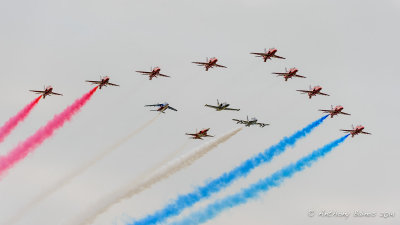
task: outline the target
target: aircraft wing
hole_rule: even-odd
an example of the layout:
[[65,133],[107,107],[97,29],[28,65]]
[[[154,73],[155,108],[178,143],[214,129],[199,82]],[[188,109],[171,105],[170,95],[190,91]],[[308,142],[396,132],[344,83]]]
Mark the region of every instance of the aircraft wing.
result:
[[295,77],[306,78],[305,76],[299,75],[295,74],[297,75],[294,75]]
[[215,65],[215,66],[224,68],[228,68],[227,67],[222,65],[216,64]]
[[202,138],[197,135],[199,134],[192,134],[186,133],[186,135],[194,136],[190,138],[194,139],[201,139],[202,141]]
[[167,107],[170,109],[175,111],[179,111],[178,110],[170,106]]
[[208,135],[204,135],[207,137],[215,137],[211,135],[206,134]]
[[275,55],[271,56],[275,58],[285,59],[286,59],[286,58],[279,56]]
[[224,110],[238,111],[241,109],[226,108]]
[[86,82],[89,82],[95,84],[101,84],[101,81],[96,81],[86,80]]
[[340,114],[348,115],[352,115],[351,114],[343,112],[340,112]]
[[320,110],[322,109],[318,110],[326,113],[332,113],[334,111],[332,110]]
[[251,52],[250,54],[253,54],[259,57],[265,56],[268,54],[264,53],[255,53]]
[[205,106],[208,107],[216,109],[218,109],[218,107],[216,106],[214,106],[206,104]]
[[270,124],[260,123],[255,123],[261,127],[265,127],[266,126]]
[[371,133],[365,132],[363,131],[360,133],[367,134],[371,135]]
[[160,76],[166,77],[170,77],[170,76],[163,74],[157,74]]
[[192,63],[200,65],[201,66],[206,65],[209,63],[203,62],[192,62]]
[[30,90],[29,91],[36,93],[40,94],[38,93],[44,93],[44,91]]
[[288,73],[284,73],[274,72],[272,74],[281,75],[285,76],[283,75],[288,75]]
[[63,95],[58,93],[52,92],[51,93],[51,94],[58,95],[62,96]]
[[108,85],[115,86],[119,86],[119,85],[111,83],[108,83]]
[[305,90],[295,90],[303,93],[311,93],[313,91]]
[[322,95],[329,96],[331,95],[324,93],[320,92],[317,94]]
[[145,105],[145,107],[153,106],[157,106],[158,107],[162,106],[162,104],[154,104],[150,105]]
[[341,131],[347,132],[351,132],[355,130],[349,130],[341,129]]
[[247,121],[235,119],[231,119],[234,121],[235,121],[239,124],[246,124],[247,122]]
[[146,75],[151,74],[153,72],[143,71],[135,71],[144,75]]

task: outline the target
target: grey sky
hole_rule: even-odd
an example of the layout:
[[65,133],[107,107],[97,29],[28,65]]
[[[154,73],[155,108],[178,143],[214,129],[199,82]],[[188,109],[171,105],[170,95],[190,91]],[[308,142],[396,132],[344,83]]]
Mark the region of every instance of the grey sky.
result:
[[[395,135],[399,124],[400,98],[398,68],[400,5],[399,0],[373,1],[321,1],[317,0],[297,1],[231,1],[225,0],[205,1],[0,1],[0,59],[1,63],[0,102],[0,123],[4,122],[35,97],[28,89],[39,89],[49,84],[65,96],[53,96],[40,101],[29,117],[0,146],[0,154],[4,154],[92,87],[83,80],[97,78],[101,75],[110,75],[111,81],[122,86],[105,88],[97,92],[82,111],[24,161],[11,170],[0,182],[0,222],[12,215],[40,191],[92,157],[103,148],[110,145],[156,115],[142,105],[167,101],[180,111],[164,114],[153,124],[115,152],[30,212],[18,224],[61,224],[73,217],[100,198],[128,182],[181,146],[187,139],[184,133],[211,126],[210,134],[220,135],[236,127],[231,118],[244,118],[248,114],[272,125],[263,129],[254,127],[246,129],[192,166],[135,197],[116,206],[100,217],[95,224],[109,224],[123,220],[126,216],[139,217],[162,207],[170,199],[232,168],[243,160],[275,143],[283,136],[291,133],[321,116],[317,110],[341,103],[351,115],[330,119],[307,138],[268,165],[259,168],[247,178],[239,181],[225,191],[212,198],[222,197],[252,183],[341,135],[339,129],[362,123],[374,135],[351,138],[321,161],[264,195],[258,200],[225,212],[207,224],[364,224],[398,224],[400,220],[400,182],[398,176],[400,155]],[[394,219],[331,219],[306,217],[309,209],[322,210],[337,210],[392,211],[398,213]],[[248,53],[275,46],[287,60],[273,60],[266,63]],[[295,66],[308,79],[292,79],[287,82],[270,74]],[[229,67],[212,69],[207,72],[189,62],[216,56],[221,64]],[[216,102],[216,98],[230,102],[232,106],[241,108],[240,112],[216,112],[202,106]],[[311,85],[320,85],[331,97],[318,96],[310,100],[294,90],[307,88]],[[148,69],[152,66],[161,66],[162,72],[173,77],[150,80],[133,72]],[[187,149],[198,147],[203,142],[191,141]]]

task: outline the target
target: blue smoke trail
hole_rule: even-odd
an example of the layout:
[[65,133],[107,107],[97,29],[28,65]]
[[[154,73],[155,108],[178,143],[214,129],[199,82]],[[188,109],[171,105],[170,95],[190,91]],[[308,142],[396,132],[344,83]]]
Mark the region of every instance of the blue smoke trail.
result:
[[301,171],[307,167],[309,167],[319,159],[323,157],[332,150],[344,141],[349,135],[348,134],[316,150],[297,161],[285,167],[266,178],[260,180],[247,188],[243,189],[237,193],[216,201],[203,208],[198,211],[193,213],[179,221],[171,224],[178,225],[191,225],[204,223],[220,214],[225,210],[245,203],[250,199],[258,197],[261,192],[265,192],[273,187],[277,187],[286,179],[292,177],[296,173]]
[[247,176],[253,169],[264,163],[270,162],[274,157],[282,153],[287,147],[292,146],[300,139],[305,137],[323,122],[328,116],[328,114],[311,123],[304,128],[296,132],[289,137],[285,137],[276,144],[270,147],[264,151],[243,162],[243,163],[232,170],[223,174],[219,177],[208,182],[204,185],[196,188],[193,192],[183,195],[179,195],[177,199],[163,208],[139,220],[133,222],[128,224],[140,225],[157,224],[163,222],[168,218],[177,215],[186,208],[191,206],[203,199],[208,197],[212,194],[217,192],[230,184],[238,178]]

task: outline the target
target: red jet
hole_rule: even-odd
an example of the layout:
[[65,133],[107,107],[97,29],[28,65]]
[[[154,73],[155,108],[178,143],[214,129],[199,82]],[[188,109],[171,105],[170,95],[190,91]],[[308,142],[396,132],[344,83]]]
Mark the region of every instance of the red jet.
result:
[[285,58],[277,55],[275,55],[277,51],[277,49],[275,48],[271,48],[267,51],[268,50],[264,49],[264,53],[253,53],[253,52],[249,54],[253,54],[257,56],[255,57],[263,57],[265,63],[268,59],[277,58],[282,59],[286,59]]
[[33,90],[29,90],[32,92],[36,92],[34,93],[41,94],[43,97],[44,100],[47,95],[49,95],[47,96],[54,95],[58,95],[62,96],[62,94],[57,93],[53,92],[53,88],[52,86],[48,86],[44,88],[44,91]]
[[149,76],[149,80],[152,80],[152,78],[160,76],[166,77],[170,77],[170,76],[163,74],[160,73],[160,70],[162,70],[158,67],[153,68],[155,69],[151,69],[150,73],[149,71],[135,71],[142,74],[143,75],[147,75]]
[[343,106],[337,105],[339,106],[335,106],[334,109],[332,105],[331,108],[331,110],[320,110],[322,109],[318,110],[321,111],[325,113],[329,113],[332,119],[333,117],[334,116],[339,114],[348,115],[352,115],[344,112],[342,112],[343,108]]
[[313,97],[311,96],[322,95],[329,96],[329,94],[323,93],[321,92],[322,88],[321,86],[315,86],[312,88],[311,89],[311,85],[309,90],[296,90],[303,93],[307,93],[309,97],[310,100]]
[[214,57],[209,59],[207,57],[206,60],[208,62],[191,62],[200,66],[204,66],[206,71],[208,71],[208,69],[213,67],[215,66],[217,67],[228,68],[225,66],[217,64],[218,59]]
[[275,72],[271,73],[274,74],[275,74],[279,76],[283,76],[286,82],[289,78],[298,77],[303,78],[307,78],[305,76],[299,75],[297,74],[298,70],[298,69],[294,67],[290,69],[289,70],[288,72],[286,68],[285,70],[287,71],[283,73]]
[[358,126],[354,127],[356,128],[352,127],[354,129],[350,130],[342,130],[344,129],[340,130],[343,131],[347,133],[350,133],[353,138],[355,135],[362,134],[367,134],[371,135],[371,133],[365,132],[363,131],[364,127],[365,126],[359,125]]
[[215,136],[208,135],[207,132],[208,132],[210,128],[206,128],[208,129],[204,129],[198,132],[196,130],[196,133],[190,134],[191,133],[186,133],[186,135],[190,135],[194,137],[190,137],[193,139],[199,139],[203,140],[202,137],[213,137]]
[[99,81],[95,81],[87,80],[85,81],[93,84],[97,84],[99,87],[100,90],[104,85],[105,87],[109,85],[114,86],[120,86],[116,84],[114,84],[109,82],[110,78],[107,76],[103,77],[104,78],[100,77],[102,79]]

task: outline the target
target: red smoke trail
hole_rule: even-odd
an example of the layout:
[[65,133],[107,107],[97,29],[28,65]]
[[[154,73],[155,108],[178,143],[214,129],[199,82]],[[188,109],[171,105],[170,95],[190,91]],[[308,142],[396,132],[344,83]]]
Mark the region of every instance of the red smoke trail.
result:
[[30,112],[37,104],[42,96],[39,96],[22,109],[18,114],[10,118],[0,129],[0,143],[6,138],[17,125],[27,117]]
[[15,165],[18,162],[23,159],[37,147],[53,134],[55,130],[63,126],[64,123],[70,120],[72,116],[80,110],[91,97],[97,89],[97,86],[89,92],[84,95],[79,99],[78,99],[71,105],[67,107],[64,111],[59,114],[55,115],[53,119],[49,121],[46,125],[42,127],[38,130],[31,136],[24,141],[20,143],[11,151],[7,155],[0,157],[0,177],[9,169]]

